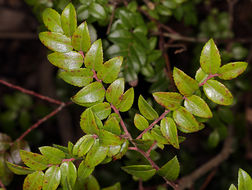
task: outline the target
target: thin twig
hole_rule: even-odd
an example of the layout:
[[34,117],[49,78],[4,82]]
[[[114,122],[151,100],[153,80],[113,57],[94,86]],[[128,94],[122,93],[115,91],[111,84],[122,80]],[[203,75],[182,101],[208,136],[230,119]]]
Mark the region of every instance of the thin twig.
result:
[[146,155],[150,155],[150,153],[155,146],[156,146],[157,142],[155,140],[154,142],[146,153],[148,154]]
[[207,78],[201,83],[199,84],[199,88],[200,87],[207,83],[208,80],[214,77],[220,75],[218,74],[209,74]]
[[115,2],[114,1],[113,6],[112,14],[111,14],[109,23],[106,34],[107,36],[110,32],[113,20],[115,15],[115,11],[117,6],[117,2]]
[[13,89],[15,89],[24,93],[30,95],[34,96],[38,98],[46,101],[52,103],[60,105],[62,105],[64,102],[48,97],[35,92],[30,90],[25,89],[21,87],[10,83],[3,80],[0,80],[0,83]]
[[4,185],[0,179],[0,187],[4,189],[2,190],[6,190],[5,186]]
[[215,168],[215,169],[211,171],[211,172],[207,177],[205,181],[201,187],[200,186],[200,190],[205,190],[215,175],[217,171],[217,168]]
[[144,190],[143,186],[143,182],[140,178],[139,180],[139,190]]

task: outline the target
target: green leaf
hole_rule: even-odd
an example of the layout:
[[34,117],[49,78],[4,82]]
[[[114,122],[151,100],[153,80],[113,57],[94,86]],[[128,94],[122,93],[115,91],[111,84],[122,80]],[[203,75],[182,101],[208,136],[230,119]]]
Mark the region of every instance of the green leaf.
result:
[[60,70],[58,76],[66,82],[74,86],[83,87],[89,84],[93,81],[93,72],[89,69],[83,68],[79,68],[81,69],[75,69],[70,71]]
[[65,70],[79,69],[82,66],[83,62],[83,58],[81,54],[77,52],[73,51],[72,51],[65,53],[55,52],[48,55],[48,59],[50,63],[51,63],[57,67],[58,67]]
[[61,15],[61,23],[64,33],[68,36],[72,36],[73,32],[74,33],[77,26],[77,22],[76,13],[75,9],[72,3],[69,3],[64,9]]
[[136,128],[142,131],[147,128],[148,128],[149,124],[149,123],[143,116],[139,114],[135,114],[134,121],[134,125],[135,123]]
[[78,51],[80,51],[87,52],[89,49],[91,45],[91,42],[88,27],[86,22],[82,22],[84,23],[80,24],[73,34],[72,39],[72,44],[74,49]]
[[94,144],[88,153],[85,159],[85,165],[92,168],[93,167],[94,167],[100,163],[104,160],[106,156],[108,151],[108,147],[101,146],[99,140],[100,139],[96,139]]
[[44,174],[42,171],[37,171],[33,173],[28,175],[27,176],[24,181],[23,186],[23,190],[40,190],[42,189]]
[[153,120],[157,118],[158,118],[158,114],[157,113],[147,102],[143,97],[144,96],[140,95],[138,100],[138,104],[139,110],[142,115],[149,120]]
[[62,151],[56,148],[48,146],[44,146],[39,148],[40,152],[47,158],[49,164],[60,164],[65,157],[65,153]]
[[164,177],[169,180],[173,180],[172,181],[176,180],[179,174],[180,170],[180,166],[176,155],[174,158],[169,161],[158,170],[158,174],[163,177]]
[[60,167],[61,175],[61,184],[63,188],[63,190],[69,190],[73,189],[75,183],[77,178],[77,171],[75,165],[71,162],[66,162],[62,163]]
[[21,158],[25,165],[26,165],[32,169],[37,170],[43,170],[47,168],[48,166],[48,161],[45,157],[45,156],[39,154],[26,151],[22,150],[20,150],[20,154]]
[[81,157],[87,154],[90,150],[94,144],[95,140],[93,136],[89,135],[86,135],[86,138],[84,140],[80,145],[78,151],[78,157]]
[[156,102],[161,105],[167,109],[172,110],[176,110],[180,105],[183,99],[182,95],[178,93],[172,92],[156,92],[152,94],[154,95],[153,96]]
[[119,136],[121,133],[121,131],[119,123],[116,118],[117,117],[111,117],[109,118],[108,118],[104,125],[103,129],[112,133]]
[[29,168],[22,166],[17,165],[9,162],[6,162],[7,165],[10,170],[14,173],[18,175],[25,175],[35,172],[35,171]]
[[[108,157],[112,157],[119,153],[121,148],[121,146],[119,145],[115,145],[117,146],[109,146],[109,149],[107,155]],[[108,159],[110,161],[113,159],[110,159],[112,158]]]
[[219,52],[213,40],[214,39],[210,39],[204,46],[201,53],[200,60],[200,64],[203,71],[208,74],[213,74],[217,73],[221,64],[221,61]]
[[43,12],[42,16],[43,20],[43,21],[45,25],[50,31],[59,33],[63,33],[63,30],[61,26],[61,21],[60,14],[58,12],[51,8],[46,8]]
[[210,118],[212,117],[212,113],[206,102],[201,98],[199,96],[193,95],[191,96],[186,98],[184,102],[184,105],[187,110],[194,115],[199,117],[206,118]]
[[108,131],[104,130],[100,130],[99,137],[100,141],[100,145],[103,146],[115,146],[120,145],[124,142],[123,138],[120,137]]
[[87,68],[94,69],[96,71],[98,71],[102,69],[103,67],[103,54],[102,43],[100,39],[99,39],[92,44],[90,48],[86,54],[84,59],[84,63]]
[[57,166],[51,166],[51,167],[47,169],[44,176],[43,185],[43,190],[56,190],[60,183],[61,177],[61,172],[59,167]]
[[67,146],[68,150],[68,152],[71,156],[72,155],[73,147],[74,147],[73,143],[69,141],[68,144],[68,148]]
[[[151,131],[151,135],[157,142],[159,147],[160,143],[161,145],[165,144],[169,144],[168,140],[164,137],[160,129],[160,126],[156,125],[155,126]],[[160,146],[161,149],[163,149],[162,147],[164,146]]]
[[122,96],[120,104],[118,106],[119,111],[121,112],[125,112],[129,110],[132,106],[134,101],[134,88],[131,88],[127,90]]
[[120,102],[121,101],[124,90],[124,78],[120,78],[116,80],[107,88],[106,95],[106,97],[107,101],[111,103],[113,105],[117,107]]
[[236,185],[231,184],[229,188],[229,190],[236,190],[238,189],[234,186]]
[[132,166],[127,166],[121,167],[123,170],[129,174],[130,174],[145,181],[149,179],[153,176],[155,175],[156,171],[157,170],[153,169],[150,165],[130,165]]
[[78,170],[78,175],[74,188],[74,190],[83,190],[84,185],[85,187],[86,179],[91,175],[92,171],[93,173],[94,167],[92,168],[88,167],[85,165],[85,161],[83,160],[80,164]]
[[197,81],[190,77],[182,71],[179,69],[175,67],[173,71],[173,75],[174,81],[179,91],[179,92],[185,96],[191,96],[199,87]]
[[83,187],[86,187],[86,190],[100,190],[100,187],[98,182],[94,176],[90,175],[87,179],[86,178],[84,182],[85,182]]
[[120,71],[121,66],[123,61],[123,57],[119,56],[121,57],[115,57],[109,60],[104,63],[102,68],[97,74],[98,78],[104,82],[105,83],[111,83],[117,78]]
[[134,139],[133,141],[137,146],[138,148],[144,151],[148,151],[153,144],[154,142],[154,140],[150,140],[138,139]]
[[10,151],[11,157],[13,161],[12,163],[19,164],[22,162],[20,155],[20,150],[22,150],[20,149],[25,150],[30,152],[30,148],[28,143],[26,141],[22,140],[20,141],[14,142],[14,143],[11,147]]
[[97,134],[99,133],[99,129],[96,122],[95,117],[91,109],[87,109],[81,114],[81,118],[80,125],[82,130],[87,134]]
[[214,148],[219,144],[220,140],[220,136],[219,132],[215,129],[214,131],[210,133],[208,140],[208,145],[210,148]]
[[98,103],[102,102],[104,99],[105,94],[105,90],[103,86],[100,82],[93,82],[82,89],[74,96],[72,97],[72,101],[76,103],[77,104],[84,106],[89,107]]
[[238,190],[251,190],[252,188],[252,180],[249,174],[245,171],[241,169],[239,169],[238,176]]
[[89,8],[90,9],[88,9],[91,15],[96,19],[101,20],[105,20],[106,18],[106,13],[104,7],[97,3],[92,3]]
[[199,68],[196,73],[195,78],[198,83],[202,83],[206,78],[207,80],[208,74],[205,73],[202,69],[203,68]]
[[178,138],[177,129],[176,125],[173,119],[169,117],[168,117],[161,119],[160,129],[162,134],[168,141],[171,145],[178,149],[179,149],[179,142]]
[[3,133],[0,133],[0,152],[7,150],[10,146],[11,141],[13,141],[10,139],[12,138],[7,135]]
[[99,103],[91,107],[92,110],[95,115],[101,120],[105,119],[109,116],[111,112],[111,108],[109,103],[105,102],[101,103]]
[[121,186],[119,182],[109,187],[103,188],[101,189],[104,190],[121,190]]
[[177,125],[179,130],[185,133],[190,133],[195,132],[201,129],[201,128],[196,120],[193,115],[189,112],[183,107],[180,107],[180,108],[174,111],[173,113],[173,117]]
[[203,86],[203,88],[204,92],[209,99],[214,102],[221,105],[231,105],[233,102],[233,97],[230,91],[221,83],[215,80],[208,80]]
[[49,49],[53,51],[60,52],[64,53],[72,51],[73,48],[71,44],[71,38],[68,37],[62,34],[53,32],[42,32],[40,33],[39,34],[39,38],[42,43]]
[[128,147],[129,143],[126,139],[125,141],[121,146],[121,148],[118,154],[113,157],[113,160],[120,159],[125,155],[128,150]]
[[218,72],[219,75],[217,76],[221,79],[226,80],[230,80],[237,77],[245,71],[248,65],[248,63],[246,62],[231,62],[233,63],[229,63],[221,67]]

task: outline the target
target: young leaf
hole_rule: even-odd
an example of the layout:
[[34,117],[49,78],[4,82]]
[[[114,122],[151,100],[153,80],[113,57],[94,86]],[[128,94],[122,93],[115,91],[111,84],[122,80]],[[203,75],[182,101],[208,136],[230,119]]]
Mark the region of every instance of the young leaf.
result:
[[149,123],[143,116],[139,114],[135,114],[134,121],[134,123],[136,127],[137,128],[142,131],[147,128],[148,128],[149,124]]
[[120,71],[121,66],[123,61],[123,57],[115,57],[107,61],[103,64],[102,70],[98,71],[97,75],[99,79],[100,79],[105,83],[111,83],[117,78]]
[[153,120],[157,118],[158,118],[158,114],[157,113],[147,102],[143,97],[144,96],[140,95],[138,100],[138,104],[139,110],[142,115],[149,120]]
[[203,49],[201,53],[200,60],[200,64],[203,71],[208,74],[213,74],[217,73],[221,64],[221,61],[219,52],[212,38],[204,45]]
[[60,183],[61,177],[61,172],[59,167],[57,166],[51,166],[51,167],[47,169],[44,176],[43,185],[43,190],[56,190]]
[[40,33],[39,34],[39,38],[42,43],[49,49],[53,51],[60,52],[64,53],[72,51],[73,48],[71,44],[71,38],[68,37],[62,34],[53,32],[42,32]]
[[155,175],[156,171],[157,170],[153,169],[150,165],[130,165],[132,166],[127,166],[121,167],[125,172],[143,180],[144,181],[148,180],[149,179],[153,176]]
[[39,154],[26,151],[22,150],[20,150],[20,154],[21,158],[25,165],[26,165],[32,169],[37,170],[43,170],[47,168],[48,166],[48,161],[45,157],[45,156]]
[[51,63],[57,67],[58,67],[65,70],[79,69],[82,66],[83,62],[83,58],[80,53],[73,51],[72,51],[65,53],[55,52],[48,55],[48,59],[50,63]]
[[208,76],[209,75],[205,73],[202,69],[203,68],[199,68],[196,73],[195,78],[198,83],[202,83]]
[[174,158],[169,161],[158,170],[158,174],[163,177],[164,177],[169,180],[173,180],[172,181],[176,180],[178,176],[180,171],[180,167],[177,157],[175,156]]
[[199,96],[193,95],[191,96],[186,98],[184,104],[185,108],[191,113],[196,116],[204,118],[210,118],[212,117],[212,113],[206,102],[201,98]]
[[82,89],[74,96],[72,97],[72,101],[76,103],[77,104],[84,106],[89,107],[98,103],[102,102],[104,99],[105,94],[105,90],[100,82],[93,82]]
[[229,188],[229,190],[236,190],[238,189],[234,186],[236,185],[231,184]]
[[221,105],[231,105],[233,102],[233,97],[230,91],[221,83],[215,80],[208,80],[206,84],[203,85],[203,89],[207,97],[214,102]]
[[152,94],[154,95],[153,96],[156,102],[161,105],[167,109],[172,110],[176,110],[180,105],[183,99],[182,95],[178,93],[172,92],[156,92]]
[[51,164],[60,164],[65,157],[65,153],[62,151],[56,148],[48,146],[44,146],[39,148],[40,152],[48,159],[48,163]]
[[42,188],[43,181],[44,175],[45,174],[41,171],[37,171],[33,173],[28,175],[27,176],[24,181],[23,186],[23,190],[41,190]]
[[51,8],[46,8],[43,12],[42,16],[43,20],[43,21],[45,25],[50,31],[58,33],[63,33],[63,30],[61,26],[61,20],[60,16],[58,12]]
[[122,138],[108,131],[104,130],[100,130],[99,137],[100,141],[99,141],[101,146],[115,146],[120,145],[125,141]]
[[180,107],[180,108],[174,111],[173,113],[173,117],[177,125],[179,130],[185,133],[190,133],[195,132],[201,129],[201,128],[196,120],[193,115],[189,112],[183,107]]
[[99,129],[96,122],[95,117],[91,109],[87,109],[81,114],[81,118],[80,125],[82,130],[87,134],[97,134],[99,133]]
[[66,82],[74,86],[83,87],[89,84],[93,81],[93,72],[89,69],[83,68],[79,68],[81,69],[70,70],[72,71],[60,70],[58,76]]
[[233,63],[229,63],[221,67],[218,72],[219,75],[217,76],[221,79],[226,80],[230,80],[237,77],[245,71],[248,65],[248,63],[244,62],[231,62]]
[[65,162],[63,163],[62,163],[60,167],[61,175],[61,184],[63,188],[63,190],[73,189],[75,183],[77,178],[77,171],[75,165],[71,162]]
[[119,123],[115,117],[112,117],[108,118],[104,125],[103,129],[112,133],[119,136],[121,133],[121,131]]
[[101,103],[99,103],[91,107],[92,110],[95,115],[101,120],[105,119],[109,116],[111,112],[111,108],[109,103],[105,102]]
[[178,139],[177,128],[175,123],[173,119],[169,117],[168,117],[161,119],[160,129],[162,134],[168,141],[171,145],[178,149],[179,149],[179,143]]
[[185,96],[191,96],[199,87],[197,81],[190,77],[182,71],[179,69],[175,67],[173,71],[173,75],[174,81],[180,93],[184,95]]
[[133,104],[134,100],[134,88],[131,88],[127,90],[123,95],[121,99],[121,101],[119,105],[118,106],[118,110],[119,108],[120,112],[125,112],[129,110]]
[[84,59],[84,63],[87,68],[94,69],[96,71],[100,71],[98,70],[102,69],[103,63],[103,54],[102,43],[100,39],[99,39],[92,44],[90,48],[86,54]]
[[124,78],[120,78],[116,80],[107,88],[106,95],[106,97],[107,101],[111,103],[113,105],[117,107],[121,100],[122,95],[124,91]]
[[17,165],[9,162],[6,162],[7,165],[10,170],[14,173],[18,175],[25,175],[35,172],[35,171],[29,168],[22,166]]
[[69,3],[64,9],[61,16],[61,23],[64,33],[68,36],[72,36],[72,35],[74,32],[77,26],[77,22],[76,13],[75,9],[72,3]]
[[239,169],[238,176],[238,190],[251,190],[252,188],[252,180],[248,173],[245,171],[241,169]]
[[91,45],[91,42],[88,27],[86,22],[82,22],[84,23],[80,24],[73,34],[72,39],[72,44],[74,49],[78,51],[80,51],[87,52],[89,49]]

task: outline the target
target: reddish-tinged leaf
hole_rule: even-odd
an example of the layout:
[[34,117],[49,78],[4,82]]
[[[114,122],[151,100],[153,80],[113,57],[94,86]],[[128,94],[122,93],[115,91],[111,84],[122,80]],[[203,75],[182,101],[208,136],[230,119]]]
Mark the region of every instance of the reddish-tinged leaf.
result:
[[23,186],[23,190],[41,190],[42,188],[44,176],[44,173],[41,171],[37,171],[33,173],[28,175],[27,176],[24,181]]
[[230,80],[237,77],[245,71],[248,65],[248,63],[244,62],[233,62],[222,66],[219,70],[218,73],[219,74],[218,77],[224,80]]

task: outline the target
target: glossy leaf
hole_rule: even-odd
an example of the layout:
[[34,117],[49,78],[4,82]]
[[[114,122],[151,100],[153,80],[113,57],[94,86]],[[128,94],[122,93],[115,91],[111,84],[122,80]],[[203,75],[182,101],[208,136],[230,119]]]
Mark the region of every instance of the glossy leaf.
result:
[[218,77],[224,80],[230,80],[237,77],[245,71],[248,65],[248,63],[244,62],[233,62],[222,66],[219,70],[218,73],[219,74]]
[[51,8],[46,8],[43,12],[42,16],[43,20],[43,21],[45,25],[50,31],[59,33],[63,33],[63,30],[61,26],[61,20],[60,16],[58,12]]
[[77,22],[76,13],[75,9],[72,3],[69,3],[64,9],[61,16],[61,23],[64,33],[68,36],[72,36],[73,32],[74,33],[77,26]]
[[136,127],[137,128],[142,131],[147,128],[148,128],[149,124],[149,123],[143,116],[139,114],[135,114],[134,121],[134,123]]
[[74,86],[83,87],[89,84],[93,81],[93,72],[89,69],[83,68],[79,68],[81,69],[76,69],[69,71],[61,70],[58,75],[58,76],[66,82]]
[[12,138],[7,135],[3,133],[0,133],[0,152],[7,150],[10,146],[11,141],[13,141],[10,139]]
[[56,148],[48,146],[44,146],[39,148],[40,152],[47,158],[49,164],[60,164],[65,157],[65,153],[62,151]]
[[84,59],[84,63],[87,68],[93,69],[97,71],[100,71],[98,70],[102,69],[103,63],[103,54],[102,43],[100,39],[99,39],[92,44],[90,48],[86,54]]
[[20,150],[20,154],[21,158],[25,165],[31,168],[31,169],[38,170],[43,170],[47,168],[48,166],[48,161],[45,157],[45,156],[39,154],[26,151],[22,150]]
[[185,133],[190,133],[195,132],[201,129],[201,128],[196,120],[191,113],[187,111],[184,107],[180,107],[180,108],[174,111],[173,113],[173,117],[177,125],[179,130]]
[[229,188],[229,190],[237,190],[237,189],[232,183]]
[[68,37],[62,34],[53,32],[42,32],[40,33],[39,34],[39,38],[42,43],[49,49],[53,51],[65,53],[68,52],[70,52],[73,48],[71,44],[71,38]]
[[59,167],[57,166],[51,166],[51,167],[47,169],[44,176],[43,185],[43,190],[56,190],[60,183],[61,177],[61,172]]
[[65,53],[55,52],[51,54],[48,55],[48,59],[50,62],[51,63],[57,67],[58,67],[65,70],[79,69],[82,65],[83,63],[83,59],[80,53],[73,51],[72,51]]
[[[169,144],[169,143],[167,139],[167,138],[164,137],[161,131],[160,126],[156,125],[155,126],[151,131],[151,136],[156,140],[154,141],[158,141],[157,142],[158,147],[161,143],[162,145],[165,144]],[[160,146],[161,150],[163,146]]]
[[150,165],[130,165],[132,166],[127,166],[121,167],[123,170],[129,174],[130,174],[145,181],[149,179],[154,175],[155,175],[156,171],[157,170],[153,169]]
[[199,96],[193,95],[191,96],[186,98],[184,102],[184,105],[187,110],[194,115],[199,117],[206,118],[210,118],[212,117],[212,113],[206,102],[201,98]]
[[79,158],[80,157],[81,157],[87,154],[91,148],[94,144],[95,140],[93,136],[89,135],[86,135],[86,138],[84,140],[80,145],[77,153]]
[[127,90],[122,96],[120,104],[118,106],[119,111],[121,112],[125,112],[129,110],[132,106],[134,101],[134,88],[131,88]]
[[87,109],[81,114],[81,118],[80,125],[82,130],[87,134],[97,134],[99,133],[99,129],[96,122],[95,117],[91,109]]
[[94,105],[103,101],[104,99],[105,93],[105,89],[104,89],[102,84],[98,82],[93,82],[82,89],[74,96],[72,97],[72,101],[76,103],[77,104],[88,107]]
[[221,105],[231,105],[233,102],[233,97],[230,91],[221,83],[215,80],[208,80],[206,84],[203,85],[203,89],[207,97],[214,102]]
[[78,155],[78,153],[80,150],[80,146],[81,146],[83,142],[88,141],[88,139],[92,138],[93,140],[93,135],[86,135],[82,137],[75,143],[75,144],[73,148],[72,154],[74,155]]
[[174,158],[169,161],[158,170],[158,174],[164,177],[169,180],[173,180],[172,181],[176,180],[178,176],[180,171],[180,167],[177,157],[175,156]]
[[98,139],[97,138],[94,144],[88,153],[85,159],[85,165],[92,168],[93,167],[94,167],[100,163],[104,160],[106,156],[108,151],[108,147],[101,146],[101,145]]
[[203,68],[199,68],[196,73],[195,78],[198,83],[202,83],[206,78],[207,80],[208,74],[205,73],[202,69]]
[[172,92],[155,92],[154,94],[153,92],[153,96],[155,100],[155,101],[167,109],[172,110],[176,110],[180,105],[183,99],[182,95],[178,93]]
[[161,132],[165,138],[166,138],[171,145],[178,149],[179,149],[179,143],[178,139],[177,128],[175,123],[172,118],[168,117],[167,117],[163,119],[162,119],[160,124],[160,128]]
[[239,169],[238,176],[238,190],[251,190],[252,188],[252,180],[248,173],[245,171],[241,169]]
[[[108,157],[112,157],[119,153],[121,149],[121,146],[119,145],[115,145],[117,146],[109,146],[109,149],[107,155]],[[110,160],[111,162],[112,158],[111,160],[109,159],[107,159]],[[103,160],[102,164],[104,162]]]
[[44,176],[44,173],[41,171],[37,171],[33,173],[28,175],[27,176],[24,181],[23,186],[23,190],[41,190],[42,188]]
[[99,137],[100,141],[99,141],[101,146],[115,146],[120,145],[125,141],[122,138],[108,131],[104,130],[100,130]]
[[101,120],[105,119],[109,116],[111,112],[111,108],[109,103],[105,102],[101,103],[99,103],[91,107],[92,110],[95,115]]
[[105,83],[112,83],[117,78],[120,71],[121,66],[123,61],[123,57],[115,57],[107,61],[103,64],[102,70],[100,70],[97,74],[98,78],[104,82]]
[[157,113],[147,102],[143,97],[144,96],[140,95],[138,100],[138,104],[139,110],[142,115],[149,120],[153,120],[157,118],[158,118],[158,114]]
[[125,155],[128,150],[129,143],[126,139],[125,141],[121,146],[121,148],[118,154],[113,157],[114,160],[119,159],[120,159]]
[[117,117],[112,117],[108,118],[104,125],[103,129],[112,133],[119,136],[121,133],[121,131],[119,123],[117,119],[115,118]]
[[90,14],[96,19],[101,20],[105,20],[106,18],[106,13],[104,7],[97,3],[92,3],[89,8]]
[[72,44],[74,49],[78,51],[80,51],[87,52],[89,49],[91,45],[91,41],[87,24],[88,23],[84,22],[80,24],[73,34],[72,39]]
[[66,190],[73,189],[75,183],[77,178],[77,171],[75,165],[71,162],[66,162],[62,163],[60,167],[61,175],[61,184],[63,188],[63,190]]
[[121,100],[122,94],[123,96],[124,88],[124,78],[120,78],[116,80],[107,88],[106,95],[106,97],[107,101],[111,103],[113,105],[117,107]]
[[6,162],[7,165],[10,170],[14,173],[18,175],[25,175],[35,172],[35,171],[29,168],[22,166],[17,165],[9,162]]
[[219,52],[213,40],[214,39],[210,39],[204,46],[201,53],[200,60],[200,64],[203,71],[208,74],[213,74],[217,73],[221,64],[221,61]]
[[197,81],[196,81],[192,78],[179,69],[175,67],[173,71],[173,75],[174,81],[180,93],[184,95],[185,96],[191,96],[199,87]]

